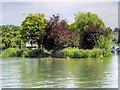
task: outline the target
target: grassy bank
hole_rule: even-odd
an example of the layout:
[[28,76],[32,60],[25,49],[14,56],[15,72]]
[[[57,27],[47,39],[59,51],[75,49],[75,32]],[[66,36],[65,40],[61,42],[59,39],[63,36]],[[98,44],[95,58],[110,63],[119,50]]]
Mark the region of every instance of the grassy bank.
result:
[[36,49],[21,49],[13,48],[9,48],[7,49],[3,52],[2,52],[0,56],[5,57],[46,57],[52,54],[46,50]]
[[66,48],[62,50],[60,50],[55,56],[54,53],[51,53],[46,50],[36,49],[26,49],[22,50],[15,48],[9,48],[3,52],[0,56],[5,57],[46,57],[51,56],[64,58],[68,57],[73,58],[99,58],[108,57],[112,55],[110,51],[108,50],[109,51],[102,49],[96,48],[89,50],[90,49],[85,50],[77,48]]

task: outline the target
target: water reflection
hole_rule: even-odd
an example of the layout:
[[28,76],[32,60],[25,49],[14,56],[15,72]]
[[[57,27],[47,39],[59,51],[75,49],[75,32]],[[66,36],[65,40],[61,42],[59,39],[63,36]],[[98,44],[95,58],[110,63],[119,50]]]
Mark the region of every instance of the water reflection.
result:
[[117,65],[118,57],[119,56],[115,55],[111,58],[105,58],[104,60],[88,59],[58,59],[52,58],[54,59],[43,59],[45,58],[40,59],[18,58],[11,58],[3,59],[2,66],[3,64],[3,82],[2,80],[3,87],[27,87],[48,88],[61,88],[59,87],[68,88],[84,88],[93,87],[91,88],[98,87],[117,88],[118,86],[118,75],[117,71],[118,69]]

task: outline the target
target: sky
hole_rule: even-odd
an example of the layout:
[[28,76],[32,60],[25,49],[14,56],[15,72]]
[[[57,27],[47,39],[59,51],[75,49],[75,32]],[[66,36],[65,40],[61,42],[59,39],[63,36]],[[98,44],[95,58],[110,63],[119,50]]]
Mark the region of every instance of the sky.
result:
[[[63,2],[2,2],[2,11],[1,9],[0,13],[2,13],[2,22],[0,24],[4,25],[9,24],[17,25],[21,25],[22,22],[29,13],[44,13],[48,20],[53,14],[57,14],[59,13],[62,19],[67,19],[68,23],[73,23],[74,21],[75,16],[74,15],[79,12],[89,12],[97,14],[103,21],[107,27],[111,27],[113,30],[116,27],[118,27],[118,2],[65,2],[61,1]],[[1,2],[0,4],[1,6]]]

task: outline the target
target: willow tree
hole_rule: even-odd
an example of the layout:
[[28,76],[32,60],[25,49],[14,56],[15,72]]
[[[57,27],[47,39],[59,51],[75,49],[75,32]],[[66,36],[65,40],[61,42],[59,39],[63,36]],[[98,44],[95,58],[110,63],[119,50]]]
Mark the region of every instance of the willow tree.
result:
[[88,13],[82,13],[78,12],[80,13],[75,14],[75,27],[78,32],[79,32],[80,36],[80,48],[83,48],[85,43],[83,42],[84,38],[82,37],[84,37],[84,33],[86,30],[86,29],[90,23],[91,23],[96,26],[98,26],[99,25],[101,29],[104,29],[105,27],[104,23],[96,14]]
[[40,39],[41,41],[40,37],[41,39],[40,34],[45,31],[46,26],[48,22],[48,21],[45,16],[44,14],[39,14],[41,13],[37,14],[32,14],[30,13],[25,19],[22,23],[21,27],[22,25],[22,30],[21,31],[22,37],[24,41],[25,42],[26,42],[30,41],[31,45],[32,45],[32,44],[37,42],[38,46],[39,48],[41,44],[41,43]]

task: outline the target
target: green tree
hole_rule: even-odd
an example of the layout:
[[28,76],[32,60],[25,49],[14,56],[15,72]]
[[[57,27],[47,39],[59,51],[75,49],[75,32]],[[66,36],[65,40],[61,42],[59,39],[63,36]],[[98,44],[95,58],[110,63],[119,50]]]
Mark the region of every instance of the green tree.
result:
[[29,14],[22,23],[21,27],[22,25],[22,32],[21,30],[22,37],[24,41],[25,42],[26,42],[30,41],[31,45],[36,42],[37,42],[39,48],[41,43],[40,39],[40,35],[43,31],[44,32],[45,29],[48,22],[48,20],[46,19],[44,14]]
[[69,25],[69,29],[75,30],[75,22]]
[[0,44],[0,48],[6,49],[10,47],[19,48],[23,47],[24,44],[22,39],[21,38],[21,34],[20,33],[21,27],[20,26],[8,25],[4,25],[0,26],[0,32],[1,30],[0,37],[1,43]]
[[86,26],[87,28],[90,23],[91,23],[95,25],[95,26],[98,25],[99,25],[102,30],[103,28],[104,30],[105,26],[103,22],[96,14],[88,13],[82,13],[78,12],[80,13],[75,14],[75,25],[74,25],[77,31],[79,32],[80,36],[80,48],[83,48],[84,44],[83,41],[83,36],[86,29]]

